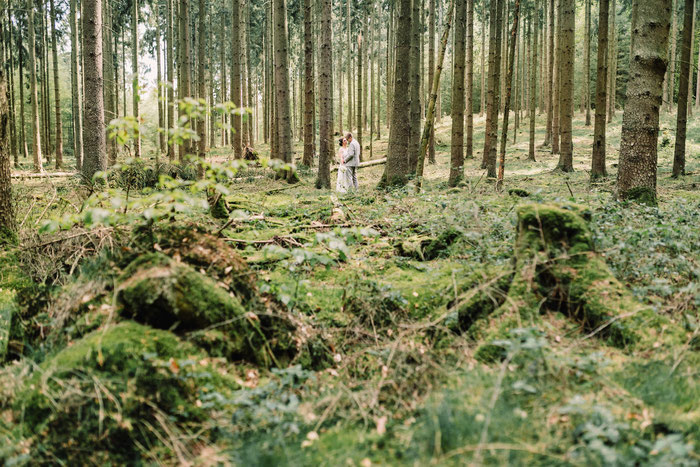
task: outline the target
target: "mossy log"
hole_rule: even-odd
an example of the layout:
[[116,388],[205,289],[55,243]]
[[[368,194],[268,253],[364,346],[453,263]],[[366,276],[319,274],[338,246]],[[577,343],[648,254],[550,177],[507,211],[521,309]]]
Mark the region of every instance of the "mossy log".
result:
[[192,423],[200,423],[211,416],[198,400],[207,394],[218,393],[226,396],[238,387],[235,379],[216,369],[216,365],[205,353],[168,331],[156,330],[129,320],[91,333],[43,362],[15,399],[13,414],[36,439],[29,444],[33,461],[51,463],[58,459],[69,465],[117,463],[122,464],[140,463],[141,448],[188,427]]
[[[489,342],[506,336],[510,329],[537,325],[543,312],[548,311],[560,312],[580,323],[584,331],[606,340],[612,345],[623,348],[656,348],[682,342],[684,333],[664,317],[637,301],[627,289],[614,276],[601,256],[594,251],[593,237],[589,228],[590,213],[579,205],[529,204],[518,207],[518,220],[512,281],[508,284],[507,275],[492,279],[485,286],[458,301],[459,330],[468,329],[471,334]],[[489,361],[501,355],[504,349],[495,349],[489,344],[479,350],[477,356]]]
[[237,296],[226,291],[210,278],[187,265],[159,253],[153,253],[141,256],[128,266],[119,280],[117,296],[124,317],[162,329],[172,329],[177,333],[191,336],[210,350],[221,349],[227,358],[244,360],[264,366],[284,366],[292,360],[298,351],[295,336],[296,327],[284,316],[262,310],[248,310]]

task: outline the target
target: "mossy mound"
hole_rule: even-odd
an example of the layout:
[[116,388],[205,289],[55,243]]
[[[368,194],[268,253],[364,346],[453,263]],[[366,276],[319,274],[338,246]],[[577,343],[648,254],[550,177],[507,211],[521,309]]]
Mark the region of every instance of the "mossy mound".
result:
[[450,228],[442,232],[436,237],[421,235],[402,240],[395,244],[396,251],[399,256],[407,257],[421,261],[429,261],[448,256],[450,247],[462,237],[462,233],[456,229]]
[[[211,403],[206,409],[202,401],[229,394],[237,385],[218,365],[199,350],[167,331],[157,330],[129,321],[95,331],[46,360],[26,383],[23,391],[18,394],[13,409],[13,418],[22,421],[34,438],[31,444],[32,458],[38,462],[50,462],[58,458],[68,465],[102,464],[106,462],[125,464],[140,462],[141,453],[160,440],[172,439],[187,432],[189,427],[201,427],[201,422],[210,417]],[[185,437],[175,441],[186,443]]]
[[372,327],[385,327],[394,325],[406,317],[408,301],[399,292],[389,287],[381,285],[373,281],[365,280],[356,284],[350,292],[343,297],[342,310],[346,313],[357,318],[362,325]]
[[[515,247],[514,270],[511,282],[507,274],[493,279],[461,296],[452,307],[459,313],[456,326],[459,331],[469,331],[472,336],[490,342],[506,335],[510,329],[538,325],[540,313],[547,311],[560,312],[579,322],[585,332],[604,339],[614,346],[624,348],[658,348],[682,342],[684,332],[662,316],[635,300],[629,291],[615,278],[603,259],[594,250],[593,238],[588,225],[590,214],[585,208],[575,205],[550,205],[528,204],[517,208],[518,223]],[[503,356],[503,352],[489,343],[478,350],[477,357],[490,362]]]
[[498,269],[484,274],[475,274],[468,278],[460,288],[462,292],[452,301],[448,305],[448,309],[455,314],[448,324],[452,330],[459,332],[467,332],[478,320],[485,319],[505,302],[513,275],[512,269]]
[[224,356],[233,359],[241,359],[265,366],[283,366],[291,361],[297,353],[295,338],[295,326],[286,318],[281,315],[254,309],[248,310],[236,296],[227,292],[212,279],[185,264],[160,253],[151,253],[139,257],[127,267],[119,280],[117,298],[122,307],[121,312],[124,317],[162,329],[171,329],[180,334],[201,336],[216,329],[219,333],[209,334],[208,342],[217,342],[211,348],[226,349]]

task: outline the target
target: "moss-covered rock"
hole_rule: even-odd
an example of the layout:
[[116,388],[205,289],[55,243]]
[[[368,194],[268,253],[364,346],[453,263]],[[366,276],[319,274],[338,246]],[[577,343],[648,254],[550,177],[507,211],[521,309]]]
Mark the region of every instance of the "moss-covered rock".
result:
[[215,329],[224,334],[216,334],[223,340],[211,348],[226,349],[224,356],[234,359],[241,359],[266,366],[283,366],[292,360],[296,354],[295,327],[288,319],[279,314],[269,313],[264,310],[248,310],[236,296],[227,292],[213,280],[189,266],[159,253],[154,253],[141,256],[128,266],[119,280],[117,296],[123,316],[162,329],[172,329],[179,334],[190,335],[199,343],[203,333]]
[[233,379],[202,352],[168,331],[157,330],[128,321],[94,332],[47,359],[27,382],[15,399],[13,415],[16,420],[22,420],[28,432],[35,436],[31,445],[32,457],[37,462],[59,459],[69,465],[101,464],[105,462],[128,464],[139,462],[143,448],[164,439],[169,439],[208,418],[213,404],[202,405],[202,400],[211,400],[213,394],[227,395],[238,386]]

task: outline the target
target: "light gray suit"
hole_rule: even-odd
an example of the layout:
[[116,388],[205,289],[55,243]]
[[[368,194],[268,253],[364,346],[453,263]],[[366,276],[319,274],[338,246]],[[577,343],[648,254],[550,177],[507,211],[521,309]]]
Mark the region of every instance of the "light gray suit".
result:
[[345,164],[348,169],[350,181],[355,189],[358,189],[357,172],[357,168],[359,164],[360,159],[361,149],[360,145],[357,140],[353,138],[353,139],[348,146],[345,156]]

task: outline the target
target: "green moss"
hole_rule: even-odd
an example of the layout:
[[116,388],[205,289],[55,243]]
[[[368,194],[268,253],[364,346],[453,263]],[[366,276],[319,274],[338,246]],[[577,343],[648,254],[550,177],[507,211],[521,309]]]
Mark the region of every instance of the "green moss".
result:
[[641,204],[645,204],[651,206],[657,206],[657,198],[655,190],[649,187],[635,187],[621,194],[621,198],[625,200],[635,201]]
[[162,329],[172,329],[181,334],[192,334],[201,341],[201,333],[215,328],[224,333],[226,344],[218,343],[212,348],[227,349],[226,358],[242,359],[266,366],[274,365],[281,366],[291,361],[297,352],[294,336],[295,326],[281,315],[267,312],[256,314],[254,310],[248,311],[238,298],[228,293],[211,279],[186,265],[175,261],[158,252],[141,256],[124,271],[117,290],[117,299],[122,306],[121,313],[125,317]]
[[109,458],[116,463],[131,463],[139,460],[141,448],[208,418],[208,412],[199,401],[212,393],[227,393],[237,386],[232,379],[219,374],[201,351],[167,331],[155,330],[130,321],[91,333],[45,361],[16,398],[14,410],[16,417],[23,417],[26,428],[36,437],[30,448],[35,459],[60,459],[67,463],[99,463]]
[[489,272],[485,275],[478,273],[473,275],[459,288],[468,290],[464,291],[449,305],[449,309],[456,313],[456,320],[450,325],[454,331],[463,332],[468,331],[476,321],[485,319],[506,301],[513,275],[512,271],[508,270],[497,269]]
[[462,233],[458,230],[453,228],[449,228],[442,232],[436,237],[423,235],[401,240],[396,243],[396,251],[400,256],[407,257],[423,261],[429,261],[448,256],[450,247],[462,237]]

